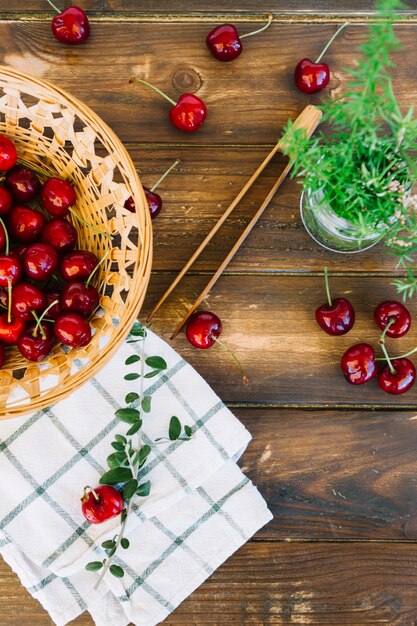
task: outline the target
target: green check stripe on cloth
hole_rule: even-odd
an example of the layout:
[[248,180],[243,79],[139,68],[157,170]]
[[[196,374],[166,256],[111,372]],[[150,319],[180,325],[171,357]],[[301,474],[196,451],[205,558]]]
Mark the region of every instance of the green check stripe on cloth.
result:
[[[124,626],[130,623],[152,626],[161,622],[221,564],[272,517],[257,489],[235,464],[250,440],[250,434],[222,403],[201,377],[169,346],[149,330],[145,348],[146,354],[163,356],[169,367],[156,379],[146,379],[145,391],[152,396],[152,412],[145,415],[142,439],[153,448],[147,462],[141,471],[141,479],[152,481],[151,495],[137,504],[128,520],[126,534],[130,541],[130,549],[117,554],[114,562],[124,568],[125,576],[120,580],[107,573],[99,589],[93,590],[98,574],[85,571],[86,562],[105,558],[100,544],[118,531],[118,519],[96,526],[88,524],[82,516],[79,501],[84,485],[96,485],[104,469],[114,435],[126,430],[113,413],[123,405],[126,393],[132,390],[132,383],[124,380],[125,360],[140,349],[137,344],[125,344],[99,374],[66,400],[34,415],[0,423],[0,470],[4,478],[0,506],[0,552],[32,595],[40,601],[57,625],[65,624],[87,609],[98,626]],[[193,430],[192,440],[154,444],[155,440],[168,432],[171,415],[176,415]]]

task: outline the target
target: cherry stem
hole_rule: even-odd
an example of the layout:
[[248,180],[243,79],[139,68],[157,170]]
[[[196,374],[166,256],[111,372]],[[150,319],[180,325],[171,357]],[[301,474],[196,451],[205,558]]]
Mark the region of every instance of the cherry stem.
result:
[[51,0],[47,0],[48,3],[58,14],[62,12]]
[[332,306],[332,300],[330,292],[329,282],[328,273],[328,269],[329,268],[325,267],[324,268],[325,286],[328,303],[331,308]]
[[174,167],[180,163],[180,160],[177,159],[164,173],[151,188],[150,192],[154,192],[160,184],[165,178],[174,168]]
[[319,63],[326,52],[334,40],[345,27],[348,26],[349,22],[345,22],[340,26],[328,42],[325,47],[322,51],[319,56],[316,60],[315,63]]
[[[417,347],[413,349],[404,354],[397,356],[393,357],[393,359],[400,359],[405,358],[417,352]],[[374,360],[379,361],[386,360],[385,357],[379,357]]]
[[241,373],[244,386],[248,386],[249,384],[249,380],[245,373],[241,364],[239,360],[233,350],[232,350],[218,338],[211,335],[212,338],[224,349],[231,355],[238,367]]
[[5,244],[6,242],[5,249],[5,253],[7,257],[9,254],[9,246],[10,248],[8,232],[4,222],[2,218],[0,218],[0,223],[3,228],[5,236]]
[[239,36],[240,38],[241,39],[249,37],[259,33],[263,31],[269,27],[273,19],[273,17],[272,13],[269,13],[267,23],[262,27],[256,30]]
[[46,339],[46,335],[42,325],[40,323],[39,318],[37,314],[34,310],[32,310],[32,314],[34,317],[37,323],[33,332],[33,336],[36,337],[37,335],[37,327],[39,323],[39,328],[41,332],[41,335],[43,339]]
[[163,97],[174,106],[176,106],[177,102],[176,102],[165,93],[150,83],[142,79],[136,77],[132,77],[129,81],[130,83],[139,82],[147,86],[156,92]]
[[10,325],[11,321],[11,316],[12,296],[12,281],[9,277],[8,282],[8,306],[7,313],[8,311],[7,320]]
[[395,368],[393,366],[387,351],[385,343],[385,337],[386,333],[390,327],[395,321],[392,317],[388,323],[381,335],[380,338],[379,343],[383,352],[385,359],[386,360],[390,370],[390,373],[394,375],[396,372]]
[[92,493],[94,497],[97,502],[101,499],[100,498],[94,489],[89,486],[85,486],[87,487],[84,487],[84,492],[83,497],[85,497],[88,493]]
[[94,275],[97,271],[98,269],[103,263],[109,255],[111,251],[112,250],[108,250],[106,253],[92,271],[89,276],[86,282],[86,285],[84,286],[88,287],[91,280]]
[[74,217],[79,221],[92,230],[97,233],[111,239],[113,238],[111,234],[105,232],[99,229],[92,224],[88,222],[83,218],[71,207],[70,206],[69,210]]
[[34,330],[34,335],[36,338],[38,329],[40,327],[44,338],[45,340],[46,336],[42,328],[41,323],[42,321],[45,317],[48,311],[54,306],[59,303],[59,299],[56,299],[48,305],[48,306],[43,312],[39,318],[37,316],[35,312],[33,310],[32,312],[34,316],[37,321],[37,323]]

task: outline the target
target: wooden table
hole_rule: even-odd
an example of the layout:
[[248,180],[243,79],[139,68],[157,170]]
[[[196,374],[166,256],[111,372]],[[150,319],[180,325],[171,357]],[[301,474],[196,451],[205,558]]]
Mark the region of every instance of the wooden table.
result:
[[[384,394],[374,383],[356,390],[343,381],[338,360],[346,347],[360,340],[376,342],[378,333],[372,321],[373,307],[382,300],[396,295],[390,281],[397,270],[381,245],[360,255],[335,256],[318,247],[303,230],[298,210],[300,189],[295,181],[287,181],[205,303],[224,320],[223,340],[237,351],[252,383],[245,389],[229,356],[218,347],[202,353],[190,347],[181,335],[175,342],[176,349],[197,368],[253,434],[253,441],[240,464],[266,497],[275,519],[236,554],[169,618],[166,624],[326,624],[384,624],[407,625],[417,624],[417,420],[417,388],[398,399]],[[280,0],[236,1],[79,0],[92,19],[92,37],[86,46],[64,47],[52,38],[45,0],[0,1],[0,49],[3,63],[51,80],[85,101],[117,132],[130,151],[144,184],[151,185],[176,157],[182,162],[160,188],[166,206],[154,224],[154,269],[145,308],[149,310],[278,137],[288,117],[294,118],[308,102],[319,102],[296,91],[291,77],[294,66],[302,55],[314,58],[343,19],[353,22],[330,48],[327,59],[333,70],[330,92],[340,94],[345,76],[344,67],[354,63],[356,45],[363,40],[372,5],[369,0]],[[153,328],[166,338],[241,232],[283,166],[279,160],[271,165],[162,310]],[[206,101],[210,113],[202,130],[194,135],[180,134],[168,124],[166,103],[144,88],[127,84],[133,73],[149,79],[175,97],[183,91],[194,91]],[[417,102],[417,1],[409,0],[403,23],[396,29],[405,48],[397,56],[395,88],[404,107]],[[314,310],[324,299],[322,267],[329,265],[334,294],[348,294],[357,309],[357,323],[349,335],[338,339],[327,336],[314,323]],[[51,624],[47,615],[22,587],[4,563],[0,567],[0,624],[18,626]],[[223,20],[236,21],[242,33],[260,26],[270,8],[276,13],[273,26],[257,37],[246,41],[243,55],[234,63],[222,64],[211,58],[203,43],[207,32]],[[401,351],[417,345],[416,319],[412,332],[394,347]],[[92,624],[86,615],[75,621],[78,626]]]

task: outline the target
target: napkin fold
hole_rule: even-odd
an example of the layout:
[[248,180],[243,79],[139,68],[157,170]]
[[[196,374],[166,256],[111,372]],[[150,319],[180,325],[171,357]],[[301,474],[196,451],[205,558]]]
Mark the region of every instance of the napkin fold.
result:
[[[140,481],[151,480],[151,493],[134,507],[125,528],[130,544],[129,550],[119,550],[113,560],[126,571],[122,579],[107,572],[100,587],[94,589],[98,574],[84,570],[90,560],[101,560],[106,556],[100,543],[116,535],[120,520],[115,518],[99,525],[89,525],[81,514],[80,499],[84,485],[95,486],[107,467],[106,459],[112,451],[111,444],[116,433],[125,434],[128,426],[115,417],[115,411],[124,406],[125,395],[139,386],[139,381],[125,381],[124,373],[135,370],[135,364],[127,368],[126,359],[142,350],[141,344],[125,343],[114,357],[96,376],[65,400],[33,415],[0,422],[0,472],[3,477],[0,502],[0,553],[18,575],[22,583],[43,606],[57,625],[65,624],[87,609],[98,626],[134,624],[152,626],[161,622],[222,563],[272,517],[257,489],[235,464],[250,440],[250,434],[223,404],[203,379],[165,342],[148,329],[145,345],[145,355],[164,357],[169,367],[156,377],[145,379],[144,392],[152,397],[151,412],[143,417],[142,442],[152,447],[148,460],[140,472]],[[174,415],[193,429],[190,441],[155,442],[158,438],[167,436],[170,419]]]

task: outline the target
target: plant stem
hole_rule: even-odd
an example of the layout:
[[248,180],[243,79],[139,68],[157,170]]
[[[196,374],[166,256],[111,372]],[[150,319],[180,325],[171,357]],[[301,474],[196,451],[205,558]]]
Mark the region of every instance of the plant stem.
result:
[[332,307],[332,301],[330,291],[328,275],[328,270],[327,266],[325,267],[324,267],[325,287],[327,299],[328,301],[329,307]]
[[2,218],[0,218],[0,223],[3,228],[5,236],[5,255],[8,256],[9,254],[10,247],[9,240],[8,232],[4,222]]
[[92,278],[99,268],[109,255],[111,251],[112,250],[108,250],[106,253],[92,271],[89,276],[86,282],[85,286],[88,287],[90,282]]
[[39,317],[34,310],[32,310],[32,314],[34,317],[37,323],[33,332],[33,336],[35,337],[37,336],[38,326],[39,324],[39,330],[40,328],[42,338],[44,339],[46,338],[46,334],[45,333],[42,325],[41,325]]
[[40,327],[41,329],[42,335],[45,340],[46,336],[42,328],[41,323],[44,318],[49,310],[59,302],[58,298],[49,304],[49,305],[43,312],[39,319],[34,311],[32,312],[35,317],[37,321],[37,323],[34,330],[34,335],[36,338],[38,328]]
[[316,60],[315,63],[319,63],[326,52],[334,40],[343,29],[347,26],[348,26],[349,22],[345,22],[340,26],[328,42],[325,47],[322,51],[319,56]]
[[380,337],[379,343],[383,352],[385,359],[386,360],[390,370],[391,374],[395,374],[396,372],[395,368],[393,366],[387,351],[385,344],[385,335],[389,328],[395,321],[394,319],[391,319],[385,328]]
[[151,188],[151,192],[155,191],[160,184],[165,178],[172,170],[174,167],[180,163],[180,160],[177,159],[164,173]]
[[8,282],[8,301],[7,316],[7,320],[10,325],[11,322],[11,316],[12,296],[12,281],[9,277]]
[[58,8],[51,0],[47,0],[47,1],[49,4],[58,14],[61,13],[61,10],[59,9]]
[[272,13],[269,13],[267,23],[262,27],[256,30],[239,36],[241,40],[242,39],[252,36],[259,33],[263,31],[269,27],[273,19],[273,17]]
[[[393,359],[400,359],[405,358],[417,352],[417,347],[404,354],[397,356],[393,357]],[[385,357],[379,357],[374,360],[379,361],[386,360]]]
[[248,386],[249,384],[249,380],[245,373],[241,364],[235,353],[226,345],[218,338],[216,338],[212,336],[213,339],[218,343],[231,355],[238,367],[241,373],[244,386]]
[[76,219],[95,232],[108,238],[113,239],[112,235],[101,230],[96,227],[92,224],[88,222],[83,218],[71,207],[70,206],[69,210],[71,213]]
[[130,83],[139,82],[147,86],[156,92],[164,98],[174,106],[176,106],[177,102],[176,102],[165,93],[153,85],[142,79],[136,77],[132,77],[129,81]]
[[126,511],[126,515],[124,520],[121,526],[114,550],[114,552],[112,556],[108,558],[95,585],[94,586],[94,590],[97,590],[102,581],[112,562],[114,554],[116,554],[124,535],[126,524],[132,505],[132,499],[130,499]]

